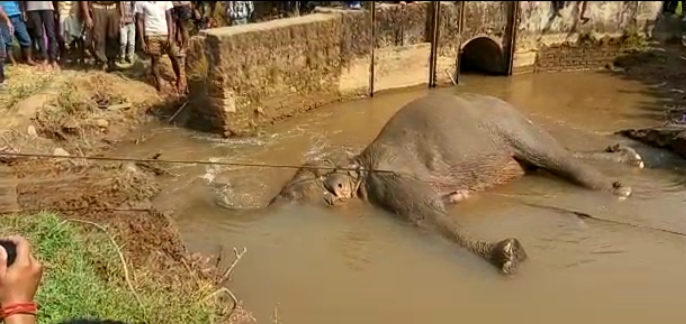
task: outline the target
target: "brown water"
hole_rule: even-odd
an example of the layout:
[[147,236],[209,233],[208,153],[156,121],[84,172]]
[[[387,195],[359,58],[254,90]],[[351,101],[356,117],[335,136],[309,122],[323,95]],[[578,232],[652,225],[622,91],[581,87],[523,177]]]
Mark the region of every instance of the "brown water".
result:
[[[532,323],[567,323],[613,321],[638,324],[656,320],[676,324],[686,313],[682,300],[686,287],[685,237],[628,227],[580,220],[571,215],[525,206],[522,202],[546,204],[582,211],[600,217],[686,232],[684,175],[674,171],[674,158],[646,148],[647,160],[658,168],[640,170],[608,163],[596,163],[603,172],[620,177],[634,188],[634,195],[625,202],[541,176],[530,176],[450,209],[473,234],[488,239],[518,236],[531,256],[516,277],[505,279],[485,263],[433,235],[422,233],[384,213],[358,203],[336,211],[309,207],[296,207],[263,213],[260,217],[240,215],[215,207],[217,197],[226,196],[226,202],[244,206],[262,206],[294,172],[288,169],[180,167],[173,171],[181,176],[168,180],[170,188],[158,202],[175,212],[181,231],[192,250],[215,253],[220,245],[226,246],[226,260],[231,258],[230,247],[248,247],[248,252],[237,267],[231,287],[262,322],[268,322],[276,305],[283,323],[454,323],[461,320],[471,323],[527,322]],[[427,92],[422,90],[380,95],[375,98],[336,105],[284,123],[262,138],[242,141],[213,140],[191,132],[175,129],[151,130],[152,137],[138,146],[125,148],[127,155],[147,156],[159,149],[165,158],[214,158],[224,161],[260,163],[299,164],[307,158],[338,147],[360,148],[373,138],[386,120],[403,104]],[[641,85],[602,74],[550,74],[497,78],[468,77],[465,85],[436,91],[470,91],[497,95],[520,106],[532,119],[543,124],[567,146],[578,149],[602,148],[618,140],[608,134],[621,128],[645,126],[655,122],[643,118],[640,106],[653,99],[640,93]]]

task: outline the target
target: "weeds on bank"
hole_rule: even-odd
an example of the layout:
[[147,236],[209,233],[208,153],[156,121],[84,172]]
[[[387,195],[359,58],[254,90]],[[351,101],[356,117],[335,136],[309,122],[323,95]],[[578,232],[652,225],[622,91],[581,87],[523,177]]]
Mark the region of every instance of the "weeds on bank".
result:
[[7,68],[6,72],[7,76],[7,88],[5,92],[0,92],[0,105],[6,109],[11,109],[19,102],[43,90],[52,82],[55,77],[53,74],[38,71],[34,68],[26,66],[14,66]]
[[75,318],[91,318],[108,319],[139,323],[211,323],[214,308],[203,300],[204,296],[197,293],[173,291],[155,285],[155,276],[138,274],[137,279],[128,278],[134,282],[132,288],[127,287],[126,269],[117,246],[112,243],[110,237],[97,228],[61,220],[56,215],[48,213],[34,215],[4,216],[0,222],[0,235],[19,233],[26,236],[32,244],[34,251],[45,266],[43,281],[37,297],[41,307],[39,318],[40,323],[58,323]]

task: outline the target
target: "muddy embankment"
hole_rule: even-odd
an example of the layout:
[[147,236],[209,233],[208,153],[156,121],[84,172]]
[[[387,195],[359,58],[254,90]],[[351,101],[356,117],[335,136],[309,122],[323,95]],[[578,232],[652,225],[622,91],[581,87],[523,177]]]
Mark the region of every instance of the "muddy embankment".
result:
[[644,115],[654,122],[650,127],[639,129],[629,129],[621,130],[616,133],[654,147],[667,149],[686,159],[686,88],[684,84],[686,77],[686,48],[680,44],[669,44],[661,46],[649,47],[643,50],[631,52],[615,61],[615,73],[620,77],[641,82],[647,85],[646,93],[656,99],[648,103],[641,103]]
[[[223,273],[219,268],[219,260],[191,254],[186,250],[171,219],[153,207],[151,200],[160,190],[155,178],[165,176],[164,167],[132,162],[128,163],[72,159],[79,156],[105,156],[110,149],[123,141],[137,141],[125,138],[131,131],[157,116],[166,115],[165,119],[178,108],[183,99],[170,95],[157,95],[154,89],[142,80],[142,73],[110,74],[94,72],[64,71],[56,74],[44,75],[34,70],[15,68],[11,77],[14,87],[0,97],[6,108],[1,112],[0,125],[3,141],[0,155],[3,184],[0,193],[0,213],[30,215],[44,210],[56,212],[67,218],[89,221],[105,226],[122,246],[129,265],[136,273],[154,277],[158,289],[166,289],[180,296],[205,292],[208,296],[218,289]],[[235,310],[230,295],[217,300],[223,307],[224,320],[235,323],[252,321],[251,316],[239,307]],[[69,155],[70,159],[57,159],[9,156],[9,153]],[[215,298],[208,298],[208,303],[213,303]]]

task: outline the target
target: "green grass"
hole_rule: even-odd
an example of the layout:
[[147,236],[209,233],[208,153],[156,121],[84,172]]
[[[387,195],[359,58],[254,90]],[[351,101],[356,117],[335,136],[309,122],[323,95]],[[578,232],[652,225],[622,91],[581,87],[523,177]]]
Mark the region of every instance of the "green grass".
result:
[[63,221],[53,214],[43,213],[38,215],[22,216],[4,216],[0,221],[0,236],[18,233],[25,236],[30,240],[34,252],[45,266],[42,284],[36,300],[40,304],[39,323],[57,323],[76,318],[92,318],[117,320],[134,323],[212,323],[213,307],[201,301],[202,297],[195,293],[173,291],[160,287],[155,287],[154,276],[146,276],[148,283],[136,283],[135,290],[141,301],[140,305],[133,292],[127,287],[123,272],[124,268],[116,248],[107,235],[93,226]]

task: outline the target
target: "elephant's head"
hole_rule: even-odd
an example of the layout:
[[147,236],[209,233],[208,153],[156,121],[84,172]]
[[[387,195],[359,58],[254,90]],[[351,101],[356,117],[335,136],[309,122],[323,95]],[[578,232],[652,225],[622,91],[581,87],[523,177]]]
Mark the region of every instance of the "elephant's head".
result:
[[309,162],[300,167],[293,177],[284,185],[279,193],[269,202],[269,206],[290,202],[301,203],[324,203],[328,205],[334,205],[343,200],[354,196],[356,189],[350,173],[335,168],[347,162],[348,158],[339,157],[335,162],[331,159],[325,159]]

